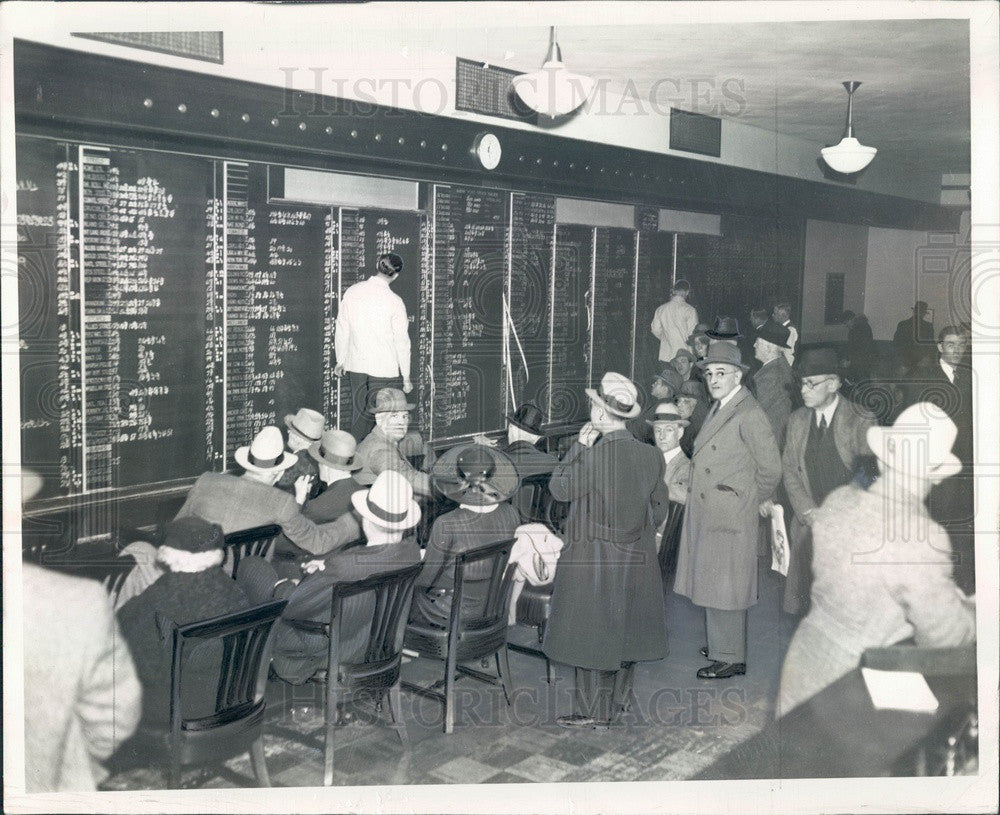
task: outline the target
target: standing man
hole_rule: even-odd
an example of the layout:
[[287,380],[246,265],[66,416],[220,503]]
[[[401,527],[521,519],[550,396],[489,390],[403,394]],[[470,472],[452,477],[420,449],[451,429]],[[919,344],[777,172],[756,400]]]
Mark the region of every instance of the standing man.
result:
[[769,419],[779,450],[783,447],[785,435],[785,427],[792,408],[791,392],[794,385],[794,377],[784,354],[789,348],[789,332],[787,328],[768,320],[758,329],[753,348],[755,357],[763,365],[752,377],[753,392],[760,406]]
[[838,487],[851,483],[860,466],[860,459],[871,454],[867,441],[867,430],[877,424],[874,415],[839,393],[842,384],[836,355],[829,348],[805,352],[800,364],[801,394],[805,406],[795,411],[789,419],[782,464],[785,489],[794,514],[788,529],[791,555],[785,586],[783,608],[788,613],[802,616],[809,608],[811,583],[812,543],[811,529],[816,512],[828,495]]
[[844,375],[852,385],[867,380],[870,376],[877,352],[874,343],[872,330],[867,317],[863,314],[857,314],[849,309],[842,314],[842,321],[847,329],[847,337],[842,353],[844,361]]
[[689,422],[689,426],[683,435],[681,441],[681,446],[685,454],[689,457],[693,454],[693,444],[707,416],[708,410],[708,399],[703,381],[698,380],[691,380],[683,384],[676,399],[677,408],[681,416]]
[[786,327],[789,332],[788,348],[783,352],[790,367],[794,365],[795,357],[795,350],[798,340],[798,332],[791,322],[791,306],[786,302],[779,302],[773,307],[772,314],[772,320],[779,325]]
[[656,445],[663,455],[665,465],[663,485],[666,489],[660,489],[654,498],[653,509],[660,568],[664,580],[672,577],[676,570],[677,550],[683,519],[683,509],[687,501],[690,476],[690,460],[680,447],[680,441],[690,423],[681,416],[675,404],[663,403],[657,406],[651,425],[654,429]]
[[714,342],[702,363],[709,391],[715,402],[695,442],[692,461],[689,497],[680,541],[675,591],[690,598],[694,604],[705,607],[708,646],[701,653],[713,662],[696,673],[699,679],[727,678],[746,673],[746,610],[758,601],[758,537],[759,515],[769,511],[769,504],[781,476],[781,460],[768,419],[752,395],[740,382],[748,367],[742,363],[738,349],[725,342]]
[[638,442],[626,428],[626,421],[639,415],[636,386],[620,373],[606,372],[598,390],[585,389],[591,403],[590,418],[550,479],[550,492],[556,500],[571,502],[566,528],[566,544],[556,569],[551,606],[543,647],[549,659],[576,667],[574,714],[557,718],[558,725],[569,728],[606,729],[630,695],[635,661],[660,660],[667,655],[664,602],[651,519],[651,500],[665,472],[663,454],[655,447]]
[[370,404],[372,394],[385,387],[401,388],[405,394],[413,391],[410,377],[411,345],[408,333],[408,320],[403,300],[389,288],[403,269],[403,260],[394,252],[378,256],[375,275],[348,288],[344,293],[340,304],[335,333],[335,348],[337,364],[333,372],[339,377],[348,372],[351,386],[353,411],[351,433],[359,443],[370,433],[375,424]]
[[686,280],[677,280],[672,287],[672,296],[669,301],[659,306],[655,311],[651,326],[652,333],[660,340],[659,357],[660,362],[671,362],[678,349],[686,347],[687,340],[694,330],[698,322],[696,309],[687,302],[691,290]]
[[893,343],[897,364],[904,375],[921,366],[927,357],[934,339],[934,330],[933,323],[926,319],[929,309],[927,302],[917,300],[912,309],[912,316],[898,323],[893,338]]

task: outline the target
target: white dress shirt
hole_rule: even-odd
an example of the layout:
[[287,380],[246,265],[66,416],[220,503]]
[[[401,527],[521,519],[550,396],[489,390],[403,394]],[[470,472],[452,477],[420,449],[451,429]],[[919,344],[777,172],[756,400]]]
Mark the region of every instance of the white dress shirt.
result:
[[941,368],[944,372],[948,378],[951,383],[954,384],[955,378],[955,368],[943,360],[939,358],[939,363]]
[[380,275],[375,275],[351,286],[345,291],[340,304],[335,331],[335,348],[337,364],[343,364],[346,371],[388,378],[402,375],[404,379],[409,379],[411,347],[406,310],[403,300],[390,289],[388,281]]
[[825,417],[827,429],[832,427],[833,418],[839,401],[839,393],[829,405],[821,410],[814,410],[814,422],[818,428],[821,423],[821,417]]
[[781,324],[789,330],[788,348],[782,350],[790,366],[794,365],[795,353],[795,348],[797,344],[798,336],[797,329],[792,325],[790,320]]

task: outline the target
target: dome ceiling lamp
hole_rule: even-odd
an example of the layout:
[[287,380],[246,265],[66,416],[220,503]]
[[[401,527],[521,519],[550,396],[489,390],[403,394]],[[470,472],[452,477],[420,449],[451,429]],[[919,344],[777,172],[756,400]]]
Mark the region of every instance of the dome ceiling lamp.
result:
[[833,146],[822,148],[821,153],[823,159],[830,168],[841,174],[851,174],[859,172],[869,165],[877,153],[877,148],[864,146],[855,138],[852,120],[853,94],[862,83],[857,81],[845,81],[843,84],[848,94],[847,124],[843,138],[839,143]]
[[555,26],[550,28],[549,50],[541,70],[515,77],[512,81],[513,88],[520,101],[533,111],[553,119],[573,112],[583,105],[593,92],[595,83],[591,78],[569,71],[562,61],[561,50],[555,35]]

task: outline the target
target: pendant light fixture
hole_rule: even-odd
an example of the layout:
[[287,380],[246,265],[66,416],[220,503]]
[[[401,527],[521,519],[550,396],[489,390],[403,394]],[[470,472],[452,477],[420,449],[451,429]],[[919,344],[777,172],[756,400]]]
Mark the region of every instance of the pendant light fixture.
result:
[[855,81],[845,81],[843,84],[848,94],[847,124],[844,136],[839,144],[821,149],[821,155],[828,166],[835,171],[842,174],[851,174],[859,172],[869,165],[877,153],[877,148],[862,145],[854,136],[852,118],[853,94],[862,83]]
[[569,71],[562,62],[561,49],[555,38],[555,26],[550,28],[550,39],[548,52],[541,70],[515,77],[511,82],[516,94],[527,107],[540,114],[554,118],[566,115],[578,109],[590,96],[595,86],[594,79]]

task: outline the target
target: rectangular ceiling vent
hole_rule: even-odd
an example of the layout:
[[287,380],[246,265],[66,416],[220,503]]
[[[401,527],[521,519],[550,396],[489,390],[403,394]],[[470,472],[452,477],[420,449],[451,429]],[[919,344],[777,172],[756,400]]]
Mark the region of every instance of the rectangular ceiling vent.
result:
[[223,60],[223,31],[195,31],[188,32],[74,32],[73,36],[177,56],[222,64]]
[[515,96],[511,83],[514,77],[521,75],[519,71],[496,67],[477,61],[460,58],[456,58],[456,110],[470,112],[488,116],[532,122],[537,118],[537,114],[525,108]]
[[670,149],[717,157],[721,157],[721,119],[671,108],[670,115],[669,145]]

